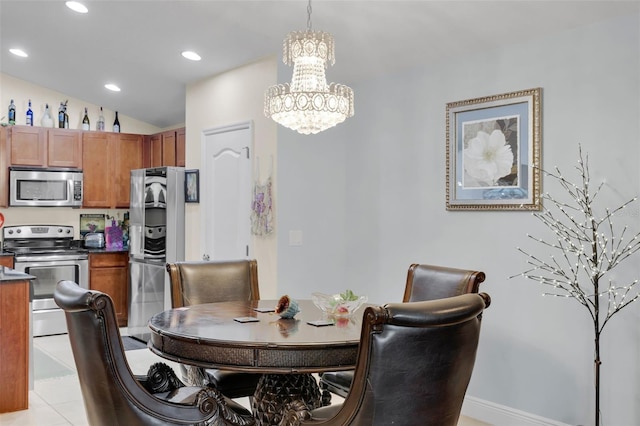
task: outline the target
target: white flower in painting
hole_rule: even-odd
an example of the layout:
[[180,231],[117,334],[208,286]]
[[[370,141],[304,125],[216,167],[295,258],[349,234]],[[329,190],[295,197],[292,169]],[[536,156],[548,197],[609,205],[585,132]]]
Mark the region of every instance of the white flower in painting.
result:
[[[511,148],[506,142],[504,135],[500,130],[494,130],[491,134],[482,131],[478,131],[477,135],[469,141],[468,146],[464,151],[464,170],[471,178],[472,186],[492,186],[496,184],[498,179],[511,173],[514,158]],[[465,186],[469,186],[469,182],[465,182]]]

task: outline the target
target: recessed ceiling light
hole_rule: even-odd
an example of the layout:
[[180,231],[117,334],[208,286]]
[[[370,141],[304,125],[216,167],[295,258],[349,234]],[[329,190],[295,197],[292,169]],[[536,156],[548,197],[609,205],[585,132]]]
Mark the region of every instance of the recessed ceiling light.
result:
[[28,54],[22,50],[21,49],[13,48],[9,50],[11,53],[17,56],[24,57],[28,57]]
[[117,85],[110,83],[109,84],[105,84],[105,86],[103,86],[109,90],[113,91],[118,92],[121,90]]
[[87,13],[88,11],[87,7],[82,4],[82,3],[74,1],[68,1],[65,3],[67,7],[76,12],[81,13]]
[[197,53],[190,51],[185,51],[181,53],[184,58],[194,61],[198,61],[202,59],[201,58]]

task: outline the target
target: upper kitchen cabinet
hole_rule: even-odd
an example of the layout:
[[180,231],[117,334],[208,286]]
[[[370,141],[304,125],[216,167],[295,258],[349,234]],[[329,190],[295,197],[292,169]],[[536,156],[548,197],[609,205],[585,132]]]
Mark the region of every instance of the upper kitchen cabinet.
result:
[[176,131],[176,166],[181,167],[185,167],[186,162],[185,158],[186,146],[186,128],[181,128]]
[[132,134],[113,134],[112,144],[115,145],[114,149],[116,162],[114,166],[114,176],[117,177],[114,197],[115,203],[115,208],[129,208],[130,202],[130,192],[131,170],[142,168],[143,148],[143,136]]
[[78,131],[66,129],[50,129],[47,131],[48,137],[47,151],[48,155],[48,166],[53,167],[83,168],[82,157],[82,133]]
[[91,208],[111,208],[112,198],[111,191],[112,183],[114,176],[111,167],[112,159],[112,155],[109,151],[108,142],[108,133],[102,132],[91,132],[83,134],[83,162],[84,166],[83,173],[83,206]]
[[144,154],[144,167],[177,166],[184,166],[185,148],[184,138],[185,134],[184,128],[168,131],[148,136],[145,141]]
[[96,132],[85,132],[83,136],[84,192],[83,207],[88,208],[129,208],[130,200],[130,170],[142,168],[143,136],[132,134]]
[[43,167],[47,166],[47,160],[46,156],[47,152],[47,134],[45,128],[26,126],[15,126],[10,128],[9,133],[10,161],[10,165],[36,166]]
[[82,168],[82,132],[66,129],[49,129],[40,127],[22,126],[12,126],[8,133],[8,142],[10,149],[10,165],[18,166]]

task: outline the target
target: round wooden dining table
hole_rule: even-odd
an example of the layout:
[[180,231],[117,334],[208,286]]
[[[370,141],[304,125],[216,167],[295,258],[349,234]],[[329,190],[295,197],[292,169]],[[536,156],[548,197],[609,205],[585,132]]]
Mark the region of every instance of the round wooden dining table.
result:
[[[300,310],[292,319],[284,319],[274,312],[277,300],[260,300],[256,301],[236,301],[195,305],[167,310],[152,317],[149,322],[151,336],[148,345],[151,351],[164,358],[190,366],[250,372],[262,374],[252,402],[252,409],[258,424],[278,424],[285,406],[290,402],[297,399],[303,400],[311,409],[323,405],[320,391],[312,373],[353,369],[356,362],[364,306],[360,308],[349,318],[328,318],[309,300],[297,300]],[[308,323],[328,319],[333,325],[315,326]]]

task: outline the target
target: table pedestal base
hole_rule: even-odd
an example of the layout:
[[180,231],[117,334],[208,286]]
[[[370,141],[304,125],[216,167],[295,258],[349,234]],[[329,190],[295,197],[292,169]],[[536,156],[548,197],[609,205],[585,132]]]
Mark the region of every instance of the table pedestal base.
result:
[[319,408],[322,404],[320,390],[314,377],[310,374],[263,374],[258,383],[252,402],[252,409],[257,425],[278,425],[282,418],[284,408],[289,403],[295,400],[302,400],[310,409]]

